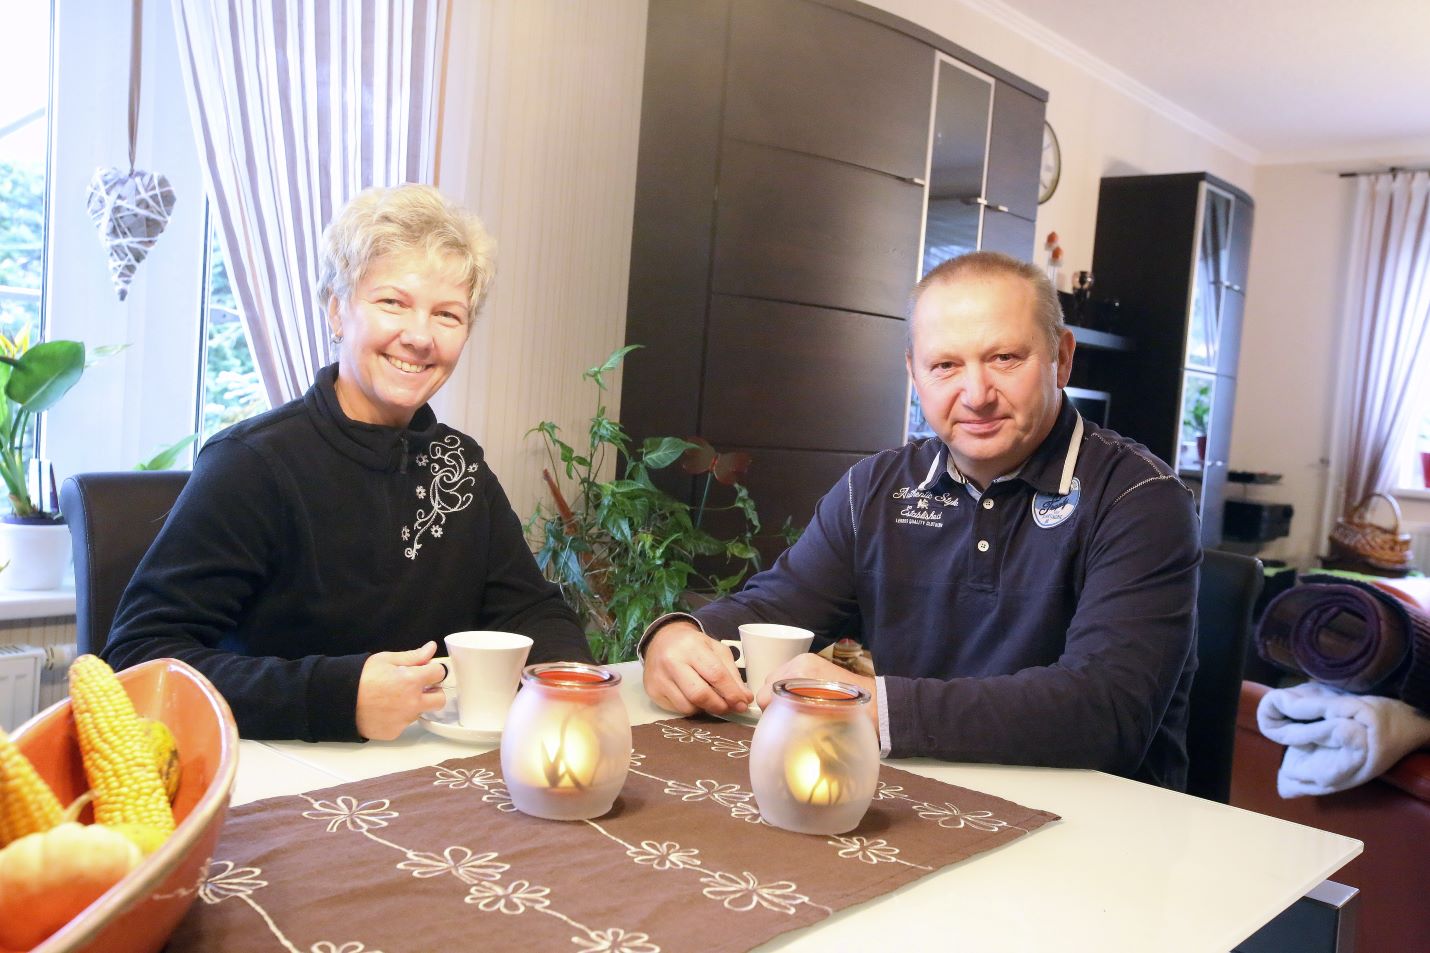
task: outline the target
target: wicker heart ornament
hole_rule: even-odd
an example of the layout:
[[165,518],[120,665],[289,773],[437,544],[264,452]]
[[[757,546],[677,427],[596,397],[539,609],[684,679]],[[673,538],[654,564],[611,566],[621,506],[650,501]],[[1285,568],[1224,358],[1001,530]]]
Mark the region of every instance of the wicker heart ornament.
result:
[[176,200],[175,193],[165,175],[139,170],[124,171],[121,167],[99,168],[88,186],[87,209],[107,250],[109,270],[120,301],[124,300],[136,270],[168,223]]

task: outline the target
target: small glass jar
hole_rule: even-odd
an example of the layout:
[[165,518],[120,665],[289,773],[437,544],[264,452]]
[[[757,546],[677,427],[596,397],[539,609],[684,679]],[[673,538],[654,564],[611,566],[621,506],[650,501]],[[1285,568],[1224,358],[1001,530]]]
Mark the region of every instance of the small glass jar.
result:
[[785,679],[774,683],[770,705],[762,713],[751,744],[750,765],[751,787],[763,818],[775,827],[806,834],[841,834],[858,827],[876,790],[879,766],[878,736],[868,716],[869,692],[841,682],[812,679]]
[[620,674],[585,663],[558,662],[529,665],[522,670],[521,687],[509,711],[500,744],[502,773],[515,807],[528,815],[555,820],[577,820],[597,817],[609,812],[627,777],[632,743],[630,719],[619,692]]

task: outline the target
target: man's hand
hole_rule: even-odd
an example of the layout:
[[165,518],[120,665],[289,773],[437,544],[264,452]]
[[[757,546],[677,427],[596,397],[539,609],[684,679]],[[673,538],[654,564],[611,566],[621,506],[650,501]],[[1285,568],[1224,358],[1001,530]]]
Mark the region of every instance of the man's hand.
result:
[[678,620],[660,627],[647,645],[643,673],[643,684],[648,697],[662,708],[686,715],[701,710],[716,714],[745,710],[753,697],[741,680],[731,651],[687,621]]
[[356,728],[363,737],[374,740],[389,740],[395,738],[423,712],[442,709],[446,699],[439,686],[446,674],[443,664],[432,662],[436,649],[436,642],[430,641],[419,648],[403,652],[376,652],[368,658],[361,673],[356,704]]
[[769,705],[772,695],[772,686],[776,680],[792,678],[809,678],[841,682],[867,690],[871,698],[867,711],[877,734],[879,718],[875,677],[859,675],[817,654],[806,653],[795,657],[778,668],[769,675],[764,685],[758,687],[756,699],[762,711]]

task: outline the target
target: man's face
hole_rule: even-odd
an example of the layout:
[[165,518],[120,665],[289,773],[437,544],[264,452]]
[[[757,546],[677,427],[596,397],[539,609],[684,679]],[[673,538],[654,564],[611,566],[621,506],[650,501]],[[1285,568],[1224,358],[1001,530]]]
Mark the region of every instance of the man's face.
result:
[[926,289],[916,303],[912,318],[912,348],[906,360],[927,421],[945,443],[958,470],[984,488],[993,479],[1016,470],[1049,434],[1060,408],[1060,389],[1068,381],[1074,344],[1070,331],[1063,331],[1055,354],[1036,317],[1034,293],[1026,281],[1013,276],[979,274],[937,283]]

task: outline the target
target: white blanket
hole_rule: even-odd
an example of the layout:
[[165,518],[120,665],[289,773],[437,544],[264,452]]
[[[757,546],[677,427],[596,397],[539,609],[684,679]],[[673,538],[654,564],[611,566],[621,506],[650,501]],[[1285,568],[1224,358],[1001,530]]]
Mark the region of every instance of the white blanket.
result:
[[1284,798],[1326,794],[1358,786],[1386,771],[1405,755],[1430,743],[1430,719],[1408,704],[1392,698],[1345,693],[1317,682],[1310,682],[1289,688],[1269,691],[1262,697],[1257,710],[1258,727],[1266,738],[1288,747],[1277,779],[1278,793]]

